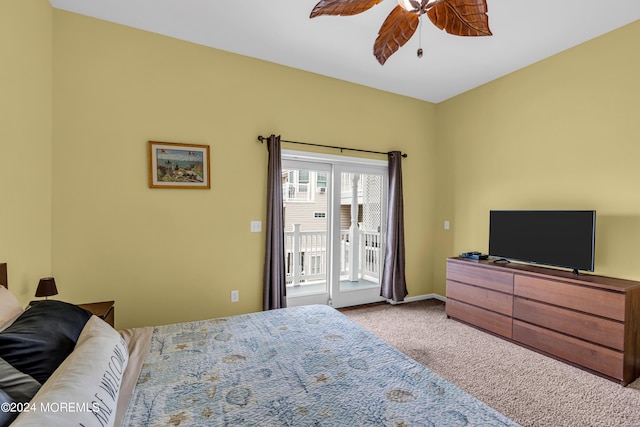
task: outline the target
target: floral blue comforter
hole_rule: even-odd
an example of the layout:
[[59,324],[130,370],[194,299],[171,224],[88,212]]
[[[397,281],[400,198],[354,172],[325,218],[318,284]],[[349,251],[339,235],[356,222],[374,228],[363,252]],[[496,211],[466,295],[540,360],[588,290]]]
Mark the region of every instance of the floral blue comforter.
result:
[[334,309],[324,306],[304,306],[202,321],[161,326],[154,329],[150,350],[146,357],[123,424],[127,426],[381,426],[518,426],[507,418],[393,348]]

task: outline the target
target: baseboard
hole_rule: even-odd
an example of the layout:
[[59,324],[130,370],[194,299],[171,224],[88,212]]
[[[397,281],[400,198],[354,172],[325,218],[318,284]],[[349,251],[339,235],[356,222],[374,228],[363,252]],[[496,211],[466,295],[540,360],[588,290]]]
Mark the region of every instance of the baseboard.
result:
[[438,294],[433,293],[431,294],[422,295],[411,297],[405,298],[405,300],[400,302],[396,302],[391,300],[386,300],[391,304],[400,304],[418,301],[422,300],[435,299],[445,302],[446,302],[446,297],[444,297]]

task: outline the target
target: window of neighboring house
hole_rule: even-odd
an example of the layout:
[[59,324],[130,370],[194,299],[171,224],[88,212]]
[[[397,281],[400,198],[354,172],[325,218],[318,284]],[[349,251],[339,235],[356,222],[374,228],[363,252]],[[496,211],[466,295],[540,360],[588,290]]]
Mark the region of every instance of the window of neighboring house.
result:
[[289,171],[288,171],[286,180],[285,181],[286,194],[283,194],[286,199],[294,199],[295,197],[296,190],[295,181],[295,173],[293,170]]
[[318,219],[325,218],[326,218],[326,212],[314,212],[314,218]]
[[309,180],[309,170],[299,170],[298,173],[299,173],[298,180],[298,191],[301,192],[308,192]]
[[318,172],[317,175],[316,180],[316,185],[317,189],[321,192],[326,192],[328,172]]

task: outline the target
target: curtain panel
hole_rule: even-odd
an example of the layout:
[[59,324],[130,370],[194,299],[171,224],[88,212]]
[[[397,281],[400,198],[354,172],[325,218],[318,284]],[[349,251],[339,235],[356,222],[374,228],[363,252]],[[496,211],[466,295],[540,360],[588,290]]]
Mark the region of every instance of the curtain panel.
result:
[[286,307],[286,275],[284,259],[284,232],[283,209],[281,145],[280,136],[271,135],[267,140],[267,146],[269,154],[267,184],[267,210],[265,232],[265,255],[263,283],[264,287],[263,310],[277,309]]
[[405,251],[404,228],[403,199],[402,172],[402,156],[400,151],[389,152],[389,163],[388,167],[389,183],[387,234],[383,272],[381,283],[381,296],[395,302],[402,302],[408,293],[406,286],[405,271]]

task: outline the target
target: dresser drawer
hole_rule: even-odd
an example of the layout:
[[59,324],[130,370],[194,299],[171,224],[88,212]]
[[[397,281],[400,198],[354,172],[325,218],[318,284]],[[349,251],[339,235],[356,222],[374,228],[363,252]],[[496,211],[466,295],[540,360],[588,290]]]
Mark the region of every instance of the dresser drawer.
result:
[[479,308],[468,304],[451,299],[447,299],[446,306],[446,314],[451,317],[465,322],[481,328],[496,334],[510,339],[512,335],[512,321],[511,317],[506,316]]
[[531,323],[588,341],[622,351],[624,350],[624,324],[616,321],[586,314],[530,300],[514,297],[513,317]]
[[499,271],[489,268],[485,268],[472,264],[466,265],[460,262],[455,262],[449,261],[447,264],[447,279],[450,280],[473,285],[507,293],[513,293],[513,273],[503,271]]
[[620,321],[625,321],[625,294],[576,285],[563,282],[516,274],[514,278],[514,295],[548,303]]
[[513,295],[507,294],[480,287],[472,286],[448,280],[447,279],[446,297],[481,307],[488,310],[494,311],[511,317],[513,310]]
[[513,340],[546,353],[601,373],[605,375],[619,380],[623,380],[623,353],[606,348],[529,324],[514,319],[513,324]]

